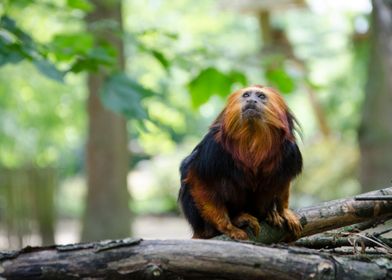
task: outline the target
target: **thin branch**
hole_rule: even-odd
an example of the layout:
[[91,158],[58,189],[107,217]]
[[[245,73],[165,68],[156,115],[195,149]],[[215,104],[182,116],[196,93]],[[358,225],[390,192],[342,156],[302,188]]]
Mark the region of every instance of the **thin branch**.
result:
[[355,246],[358,244],[368,247],[374,247],[379,246],[385,249],[388,253],[392,253],[392,240],[385,238],[376,238],[371,235],[369,236],[357,233],[350,233],[346,236],[335,235],[329,236],[319,236],[302,238],[296,241],[295,245],[308,248],[317,249],[332,249],[340,247],[350,246]]
[[384,223],[392,218],[392,215],[385,215],[387,216],[377,217],[377,218],[366,221],[359,223],[347,226],[337,230],[337,232],[360,232],[368,229],[377,227],[379,225],[384,224]]
[[390,228],[389,228],[380,232],[374,233],[374,236],[378,237],[387,233],[391,232],[392,231],[392,227]]
[[384,241],[381,240],[381,238],[376,238],[372,236],[369,236],[358,233],[353,234],[356,235],[362,238],[383,248],[390,254],[392,254],[392,247],[391,249],[392,242],[388,239],[384,239]]
[[386,195],[382,196],[357,196],[356,195],[355,200],[360,201],[364,201],[379,200],[383,200],[392,201],[392,195]]

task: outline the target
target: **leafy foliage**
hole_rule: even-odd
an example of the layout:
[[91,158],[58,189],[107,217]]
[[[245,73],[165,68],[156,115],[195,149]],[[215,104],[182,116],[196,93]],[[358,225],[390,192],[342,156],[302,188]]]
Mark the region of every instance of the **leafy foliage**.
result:
[[208,67],[208,68],[201,70],[195,78],[188,83],[188,87],[191,97],[192,105],[196,108],[203,104],[207,102],[211,96],[216,95],[223,97],[227,96],[230,92],[233,84],[238,83],[244,86],[247,84],[247,79],[245,75],[237,71],[232,71],[228,73],[225,73],[213,67]]
[[84,12],[88,12],[92,10],[93,9],[93,5],[87,0],[67,0],[67,5],[68,7],[84,11]]
[[142,107],[140,106],[142,98],[154,96],[154,92],[145,88],[134,80],[129,77],[123,73],[115,73],[109,76],[102,88],[101,95],[101,99],[103,103],[108,108],[115,112],[122,114],[129,118],[136,118],[143,119],[147,117],[146,113]]
[[270,67],[266,69],[266,78],[269,82],[270,85],[277,88],[280,92],[285,93],[290,93],[294,91],[296,86],[294,80],[282,66],[281,65],[277,67]]
[[25,59],[31,61],[41,73],[52,79],[62,82],[63,80],[64,73],[56,68],[53,63],[48,60],[44,48],[33,40],[28,34],[18,27],[15,21],[6,15],[3,15],[0,19],[0,66],[9,63],[17,63]]
[[[33,159],[42,165],[59,161],[63,167],[67,157],[78,157],[71,165],[80,169],[85,125],[83,102],[86,98],[83,78],[87,72],[100,72],[108,77],[100,95],[106,107],[130,119],[142,119],[146,129],[141,131],[131,122],[132,141],[130,145],[135,158],[143,159],[171,151],[181,142],[187,151],[197,142],[212,119],[223,106],[222,101],[234,88],[251,84],[264,84],[274,86],[284,93],[303,128],[305,148],[318,140],[318,129],[304,90],[308,86],[314,90],[334,133],[354,140],[362,99],[362,87],[365,75],[366,49],[354,57],[356,49],[350,45],[353,11],[348,15],[339,11],[332,13],[325,10],[316,14],[309,11],[284,12],[274,15],[274,24],[279,25],[288,36],[294,54],[305,64],[303,69],[296,72],[289,58],[263,53],[261,57],[256,18],[241,14],[220,12],[207,0],[192,2],[188,0],[173,1],[145,1],[124,1],[125,30],[122,34],[112,22],[97,22],[93,29],[86,30],[82,18],[95,7],[87,0],[44,1],[6,0],[0,4],[9,3],[0,22],[0,66],[20,63],[15,67],[1,67],[0,84],[0,147],[0,162],[15,166],[25,159]],[[127,73],[121,73],[116,66],[117,54],[107,40],[97,40],[92,31],[107,29],[124,38],[127,57]],[[318,163],[304,159],[317,169]],[[30,29],[32,20],[38,24]],[[318,173],[307,166],[313,175]],[[362,63],[355,67],[354,61]],[[329,171],[322,175],[328,178]],[[35,73],[35,67],[42,75]],[[314,158],[314,151],[308,155]],[[66,83],[56,83],[62,79]]]
[[[141,105],[141,98],[155,93],[146,89],[135,80],[129,78],[123,73],[117,73],[117,54],[115,48],[108,42],[102,39],[98,42],[91,33],[84,32],[57,34],[49,44],[45,47],[33,40],[33,38],[16,25],[16,21],[12,19],[7,15],[3,15],[0,19],[0,66],[9,63],[16,63],[26,60],[31,61],[36,68],[47,77],[56,81],[63,82],[65,73],[98,72],[102,68],[109,73],[105,84],[102,91],[102,100],[104,105],[111,110],[122,114],[128,118],[144,118],[148,117]],[[67,3],[71,8],[81,9],[85,11],[91,10],[91,6],[88,1],[78,0],[68,0]],[[150,53],[166,68],[169,68],[169,63],[162,53],[155,50],[145,49]],[[53,56],[57,63],[66,63],[68,69],[65,72],[60,70],[46,57]]]
[[93,47],[94,43],[94,39],[91,33],[83,32],[75,32],[73,33],[63,33],[55,35],[49,45],[50,50],[54,55],[57,61],[62,62],[67,62],[71,61],[76,58],[86,56]]

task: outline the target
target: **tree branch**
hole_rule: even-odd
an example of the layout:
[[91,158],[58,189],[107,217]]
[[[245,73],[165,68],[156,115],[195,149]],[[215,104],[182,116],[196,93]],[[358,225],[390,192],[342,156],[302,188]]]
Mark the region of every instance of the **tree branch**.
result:
[[[384,218],[392,215],[392,201],[382,200],[375,200],[358,201],[354,197],[330,201],[317,205],[300,209],[296,211],[300,219],[303,229],[300,238],[350,225],[366,221],[376,218]],[[280,242],[290,237],[290,233],[286,229],[274,228],[265,222],[261,222],[261,231],[259,235],[255,237],[250,229],[246,229],[252,241],[268,244]],[[392,195],[392,187],[383,189],[362,194],[361,197],[374,196]],[[215,239],[224,240],[229,240],[228,236],[220,236]]]
[[392,275],[392,268],[384,263],[391,260],[381,256],[373,260],[353,259],[349,257],[339,257],[309,249],[283,246],[256,246],[242,243],[211,240],[131,240],[125,240],[65,246],[57,246],[45,248],[28,248],[13,256],[3,255],[0,259],[0,276],[9,279],[77,279],[87,277],[91,279],[101,278],[110,279],[246,279],[302,279],[306,278],[325,279],[386,279]]
[[319,236],[301,238],[295,242],[295,245],[302,246],[307,248],[318,249],[329,249],[341,247],[346,246],[355,247],[359,244],[363,249],[366,247],[377,247],[384,248],[388,253],[392,255],[392,240],[387,238],[362,235],[355,233],[351,233],[345,236],[331,234],[330,236],[323,235]]
[[[213,240],[156,240],[126,239],[122,240],[37,248],[28,247],[20,251],[4,253],[0,253],[0,276],[9,279],[77,279],[81,278],[130,279],[291,279],[313,278],[334,279],[392,279],[391,256],[383,254],[374,256],[339,256],[304,248],[281,246],[262,246],[251,244]],[[303,229],[302,237],[360,222],[388,216],[392,214],[392,202],[383,201],[355,201],[353,198],[332,201],[298,210]],[[287,236],[287,231],[275,229],[262,222],[262,234],[252,240],[267,242],[276,242]],[[382,190],[365,194],[367,195],[392,195],[392,187]]]

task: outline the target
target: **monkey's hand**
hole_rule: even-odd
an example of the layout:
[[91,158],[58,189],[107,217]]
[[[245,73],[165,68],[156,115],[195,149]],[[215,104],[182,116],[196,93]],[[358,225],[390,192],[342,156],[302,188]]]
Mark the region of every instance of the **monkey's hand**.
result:
[[245,226],[249,226],[252,230],[253,234],[257,237],[259,234],[261,229],[260,226],[259,222],[257,218],[249,214],[245,213],[241,213],[241,214],[234,218],[232,221],[233,224],[240,228],[242,228]]
[[245,240],[249,239],[249,238],[246,232],[243,230],[239,228],[232,225],[230,225],[224,230],[222,230],[222,234],[223,233],[229,236],[230,238],[238,240]]
[[266,218],[267,223],[268,223],[273,226],[283,228],[285,220],[283,216],[275,209],[270,210],[267,215]]
[[290,209],[286,208],[280,213],[275,209],[274,209],[267,213],[266,221],[273,226],[283,228],[286,223],[288,229],[291,233],[292,235],[291,237],[286,239],[286,241],[290,241],[295,240],[299,238],[302,231],[302,226],[298,218]]
[[284,209],[282,215],[286,222],[288,228],[292,234],[293,235],[285,240],[287,241],[293,241],[299,238],[303,229],[301,224],[296,214],[289,209]]

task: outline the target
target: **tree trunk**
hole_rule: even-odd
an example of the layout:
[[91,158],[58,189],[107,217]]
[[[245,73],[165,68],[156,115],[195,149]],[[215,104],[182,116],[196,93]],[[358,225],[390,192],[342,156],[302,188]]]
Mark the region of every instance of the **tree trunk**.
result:
[[223,279],[244,279],[248,280],[257,279],[327,279],[392,279],[392,268],[390,264],[390,258],[382,255],[371,256],[341,256],[325,253],[321,253],[315,250],[282,245],[276,246],[257,246],[245,243],[207,240],[128,240],[95,243],[44,248],[27,248],[23,251],[0,255],[0,276],[9,279],[78,279],[82,278],[95,279]]
[[[87,151],[87,181],[88,185],[87,202],[83,225],[82,236],[82,241],[98,240],[112,238],[123,238],[130,235],[130,224],[129,197],[126,180],[128,159],[126,122],[124,118],[104,108],[99,97],[99,93],[105,78],[103,72],[88,75],[88,87],[89,91],[88,104],[88,113],[89,121]],[[106,20],[115,21],[121,29],[122,24],[120,0],[93,0],[92,3],[95,7],[94,11],[87,17],[87,22],[90,26],[99,21]],[[113,31],[100,29],[100,31],[94,31],[97,38],[107,40],[116,48],[118,55],[118,64],[120,69],[124,69],[124,59],[123,43],[120,37],[116,36]]]
[[306,63],[295,56],[292,46],[285,32],[278,28],[274,28],[271,24],[271,12],[267,10],[260,10],[258,16],[259,28],[263,45],[263,55],[277,55],[283,56],[287,59],[290,59],[294,62],[301,72],[304,72],[304,78],[303,86],[308,95],[310,105],[321,133],[323,137],[327,139],[331,134],[331,132],[326,115],[319,101],[316,93],[307,81],[309,72],[306,68]]
[[366,87],[366,94],[363,107],[362,119],[359,131],[359,139],[361,155],[360,168],[360,178],[363,191],[367,191],[374,189],[391,181],[392,177],[391,167],[392,157],[392,70],[392,1],[373,0],[372,21],[372,33],[369,64],[368,71],[368,79]]

